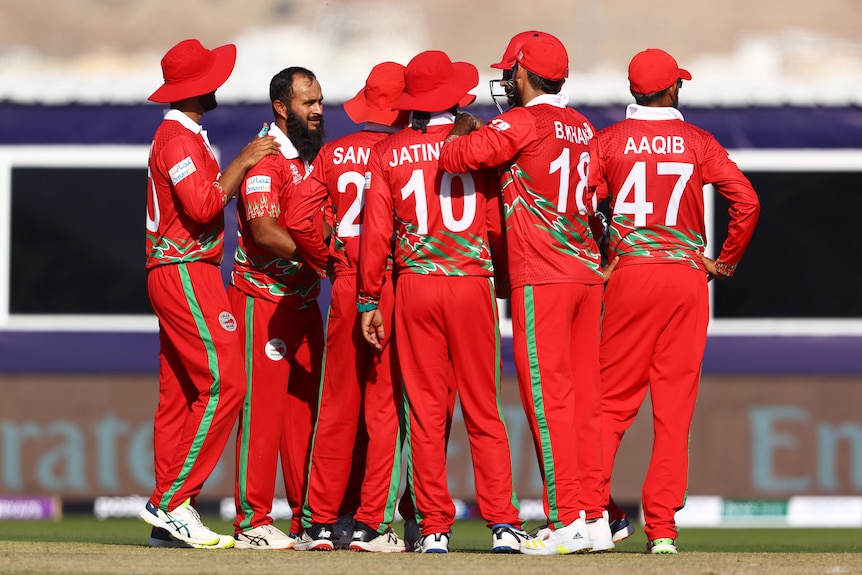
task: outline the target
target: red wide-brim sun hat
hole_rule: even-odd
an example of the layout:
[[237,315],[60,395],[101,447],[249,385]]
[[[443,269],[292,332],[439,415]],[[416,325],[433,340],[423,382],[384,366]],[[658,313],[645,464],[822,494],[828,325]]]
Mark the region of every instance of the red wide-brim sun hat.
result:
[[476,66],[466,62],[452,62],[444,52],[430,49],[415,56],[408,64],[405,70],[405,93],[395,102],[394,109],[427,112],[445,111],[457,105],[463,106],[472,102],[476,97],[468,92],[478,85],[479,75]]
[[211,93],[223,85],[231,75],[236,61],[236,46],[231,43],[211,50],[204,48],[197,39],[189,39],[179,43],[169,50],[161,60],[164,83],[147,99],[154,102],[167,104]]
[[355,96],[344,102],[343,107],[349,118],[356,124],[371,122],[386,125],[392,125],[402,113],[397,110],[393,110],[393,105],[403,93],[405,85],[404,74],[405,66],[394,62],[383,62],[373,67],[364,86]]

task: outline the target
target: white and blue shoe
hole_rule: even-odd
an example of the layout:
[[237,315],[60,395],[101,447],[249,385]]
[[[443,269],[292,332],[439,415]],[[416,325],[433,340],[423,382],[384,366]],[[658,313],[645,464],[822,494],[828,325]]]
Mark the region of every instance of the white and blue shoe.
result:
[[415,551],[421,553],[443,554],[448,553],[448,546],[451,532],[441,532],[437,533],[433,533],[421,537],[417,543]]
[[[221,536],[204,526],[197,511],[191,506],[189,498],[172,511],[168,512],[162,510],[148,501],[144,509],[139,514],[142,519],[152,526],[166,530],[170,537],[189,544],[194,547],[204,547],[225,548],[233,546],[233,537],[225,536],[224,540]],[[229,537],[230,543],[225,542]]]
[[520,553],[521,543],[533,537],[522,529],[516,528],[509,524],[496,524],[492,526],[492,552],[497,553]]

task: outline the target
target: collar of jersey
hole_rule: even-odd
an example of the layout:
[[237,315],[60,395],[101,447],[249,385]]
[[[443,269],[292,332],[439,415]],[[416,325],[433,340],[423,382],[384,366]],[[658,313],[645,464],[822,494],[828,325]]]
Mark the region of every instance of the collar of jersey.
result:
[[285,135],[273,121],[270,125],[269,134],[275,137],[276,142],[280,144],[280,150],[283,156],[287,159],[295,159],[299,157],[299,153],[286,134]]
[[[432,114],[429,121],[427,125],[432,126],[450,124],[454,124],[455,120],[455,115],[447,111],[442,112],[438,112]],[[410,122],[412,124],[413,114],[411,111],[410,118]]]
[[684,120],[683,115],[676,108],[670,107],[656,107],[642,106],[635,104],[629,104],[626,110],[626,119],[647,120]]
[[542,94],[529,101],[524,107],[530,107],[535,105],[546,104],[561,108],[565,107],[568,104],[569,98],[567,94],[562,92],[555,94]]
[[164,116],[164,120],[171,120],[179,122],[186,128],[192,132],[197,134],[202,132],[202,126],[195,122],[184,113],[176,109],[170,109]]

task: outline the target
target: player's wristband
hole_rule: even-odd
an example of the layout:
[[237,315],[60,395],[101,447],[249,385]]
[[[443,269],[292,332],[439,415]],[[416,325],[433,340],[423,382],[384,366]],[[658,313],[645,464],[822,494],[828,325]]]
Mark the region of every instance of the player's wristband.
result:
[[377,310],[379,306],[379,299],[368,296],[361,293],[358,297],[356,305],[358,312],[362,313],[364,312]]

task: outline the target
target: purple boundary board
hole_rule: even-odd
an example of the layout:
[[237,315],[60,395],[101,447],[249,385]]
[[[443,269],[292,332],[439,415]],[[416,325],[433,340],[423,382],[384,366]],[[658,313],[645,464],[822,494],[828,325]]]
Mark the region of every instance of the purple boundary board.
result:
[[[153,333],[57,332],[0,332],[0,373],[54,373],[135,374],[158,373],[158,335]],[[846,336],[713,336],[708,339],[703,368],[704,374],[789,375],[814,374],[849,375],[862,374],[862,337]],[[503,365],[505,375],[515,375],[511,339],[503,339]]]

